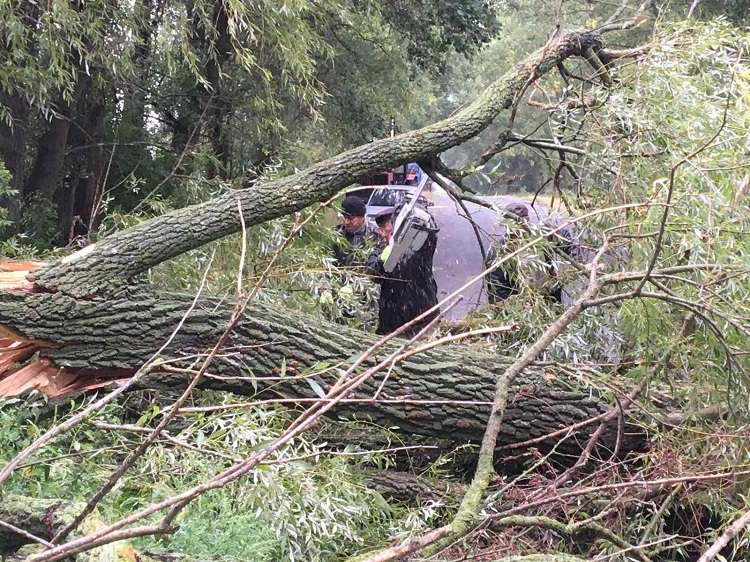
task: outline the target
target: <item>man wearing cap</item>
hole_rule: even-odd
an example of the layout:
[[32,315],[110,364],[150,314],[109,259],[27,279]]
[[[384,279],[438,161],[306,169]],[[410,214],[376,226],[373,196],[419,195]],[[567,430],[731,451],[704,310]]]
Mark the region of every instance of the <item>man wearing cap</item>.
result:
[[357,255],[357,249],[362,249],[368,241],[377,242],[379,238],[372,228],[365,221],[366,205],[360,197],[353,195],[349,195],[341,203],[340,212],[342,220],[336,231],[345,239],[347,243],[334,243],[332,250],[335,260],[335,264],[340,267],[348,267],[360,265],[364,265],[365,259],[363,255],[360,259]]
[[[438,228],[432,219],[425,242],[419,248],[406,252],[390,272],[386,272],[384,266],[391,249],[390,245],[395,218],[403,204],[393,209],[384,209],[375,218],[382,240],[367,261],[368,271],[380,286],[379,309],[379,318],[376,334],[386,336],[438,304],[437,286],[433,273],[433,259],[437,244],[437,236]],[[401,337],[412,338],[438,316],[437,309],[404,331]]]
[[[517,265],[514,260],[510,260],[498,267],[487,276],[489,304],[494,304],[501,300],[505,300],[519,292],[519,285],[517,275]],[[491,247],[486,257],[486,267],[491,267],[498,257],[498,248],[504,249],[513,238],[517,238],[524,230],[528,231],[529,215],[528,207],[524,203],[514,202],[506,206],[504,210],[506,215],[517,223],[519,228],[513,231],[507,231],[498,244]],[[556,273],[557,269],[554,263],[552,248],[544,248],[543,253],[543,258],[549,277],[553,279],[552,287],[546,291],[546,297],[555,302],[562,303],[562,286],[556,280]],[[566,228],[562,228],[555,234],[548,237],[549,242],[556,244],[561,251],[572,256],[574,245],[572,232]]]

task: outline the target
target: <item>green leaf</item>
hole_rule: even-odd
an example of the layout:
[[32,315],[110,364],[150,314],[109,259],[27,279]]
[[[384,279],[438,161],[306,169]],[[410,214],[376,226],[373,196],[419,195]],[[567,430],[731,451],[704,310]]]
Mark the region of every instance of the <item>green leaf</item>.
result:
[[306,380],[314,392],[321,398],[325,398],[326,394],[322,387],[314,380],[311,378],[307,378]]

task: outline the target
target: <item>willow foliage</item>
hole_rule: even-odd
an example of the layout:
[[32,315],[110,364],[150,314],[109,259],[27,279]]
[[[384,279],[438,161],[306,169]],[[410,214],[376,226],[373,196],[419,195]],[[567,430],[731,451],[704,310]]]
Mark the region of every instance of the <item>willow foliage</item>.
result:
[[[642,290],[663,296],[626,301],[618,307],[619,322],[627,329],[631,355],[646,362],[664,357],[665,350],[673,349],[666,380],[698,407],[723,403],[725,408],[747,412],[748,375],[747,338],[750,333],[750,278],[750,218],[748,184],[750,177],[746,157],[750,143],[750,36],[720,20],[701,24],[686,22],[663,29],[651,52],[638,63],[623,70],[619,88],[607,96],[590,130],[597,138],[586,165],[598,171],[587,178],[593,183],[584,188],[585,193],[609,206],[626,205],[630,207],[606,214],[600,224],[627,257],[629,270],[680,268],[668,275],[652,276]],[[616,288],[619,292],[636,289],[639,279]]]

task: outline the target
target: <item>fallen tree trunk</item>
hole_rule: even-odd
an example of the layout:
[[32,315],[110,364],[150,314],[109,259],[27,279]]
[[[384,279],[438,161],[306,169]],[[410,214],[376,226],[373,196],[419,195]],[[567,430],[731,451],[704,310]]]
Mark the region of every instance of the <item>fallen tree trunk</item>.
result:
[[[39,350],[39,355],[64,368],[55,374],[63,384],[55,393],[63,396],[106,383],[106,377],[127,377],[148,360],[168,338],[190,306],[193,297],[162,292],[147,288],[132,289],[113,298],[79,299],[60,293],[0,292],[0,325],[11,325],[24,339],[50,345]],[[508,359],[479,354],[465,348],[442,347],[420,353],[402,362],[388,376],[377,400],[373,398],[383,381],[384,372],[370,379],[334,410],[335,417],[364,420],[386,427],[398,427],[399,434],[431,436],[458,446],[482,441],[497,376],[507,365]],[[319,392],[339,378],[339,368],[317,373],[323,362],[346,367],[376,340],[373,336],[297,313],[292,320],[287,312],[256,304],[248,308],[201,384],[203,388],[225,391],[258,399],[291,398],[301,400],[320,400]],[[536,369],[527,371],[513,383],[498,444],[502,446],[527,441],[595,417],[612,408],[606,394],[569,377]],[[218,299],[202,298],[165,351],[164,357],[181,358],[184,367],[213,346],[227,325],[232,307]],[[142,381],[140,388],[183,388],[189,383],[190,374],[170,372],[156,365]],[[594,428],[593,424],[585,427],[559,447],[558,452],[577,454]],[[630,425],[622,439],[622,452],[644,448],[644,433]],[[386,357],[399,344],[389,343],[366,360],[362,368],[370,367]],[[600,438],[604,446],[613,450],[618,435],[614,426]],[[546,450],[560,439],[552,439],[540,445]],[[65,374],[70,370],[77,371],[72,378]],[[8,387],[10,378],[0,382]]]

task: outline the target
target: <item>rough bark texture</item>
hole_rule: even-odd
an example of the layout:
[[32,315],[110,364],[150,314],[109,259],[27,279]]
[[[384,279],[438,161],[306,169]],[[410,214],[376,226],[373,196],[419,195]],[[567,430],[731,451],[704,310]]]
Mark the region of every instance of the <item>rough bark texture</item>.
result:
[[25,183],[24,194],[38,193],[44,200],[54,201],[59,182],[62,178],[66,149],[66,145],[71,122],[75,119],[77,103],[88,87],[90,80],[84,69],[79,68],[76,85],[73,94],[73,99],[69,102],[58,100],[58,110],[59,116],[52,117],[38,141],[36,157]]
[[409,472],[401,472],[393,470],[382,472],[374,472],[367,475],[366,482],[368,487],[377,491],[387,499],[398,501],[410,505],[418,505],[430,501],[434,502],[443,501],[450,497],[456,502],[465,490],[465,486],[447,481],[441,482],[439,488],[430,483],[426,479]]
[[206,75],[211,87],[212,94],[207,103],[206,114],[212,147],[220,165],[209,163],[207,173],[208,178],[220,177],[223,181],[229,177],[227,173],[231,155],[231,144],[229,126],[229,118],[232,112],[233,101],[226,91],[225,78],[223,78],[223,70],[230,59],[232,51],[227,10],[223,3],[217,2],[214,8],[214,20],[217,32],[213,39],[216,43],[210,46],[216,51],[215,56],[209,57],[205,66]]
[[[0,292],[0,325],[9,326],[26,339],[53,342],[56,347],[40,351],[58,365],[80,369],[109,370],[132,370],[143,364],[165,342],[191,304],[192,296],[168,294],[144,288],[124,291],[116,297],[83,300],[59,293],[22,293]],[[496,377],[508,363],[503,359],[460,349],[438,348],[407,359],[390,374],[377,402],[371,399],[384,379],[382,372],[368,381],[352,397],[358,401],[342,403],[333,414],[350,419],[363,419],[388,427],[398,426],[400,435],[418,434],[433,437],[459,445],[480,442],[487,423]],[[313,400],[319,396],[304,375],[323,361],[346,366],[375,340],[372,336],[297,313],[293,318],[282,307],[250,306],[201,386],[259,398],[289,397]],[[582,388],[579,381],[530,369],[513,384],[498,444],[505,445],[522,442],[588,419],[610,409],[610,402],[593,388]],[[191,314],[164,355],[179,357],[206,352],[216,342],[226,326],[232,307],[215,299],[203,299]],[[154,371],[143,383],[147,388],[184,387],[188,376]],[[576,454],[592,427],[587,427],[559,448],[560,453]],[[623,451],[643,447],[642,434],[624,435]],[[311,375],[324,390],[339,374]],[[366,361],[365,368],[386,357],[392,344]],[[601,441],[612,448],[617,433],[613,427]],[[283,363],[286,367],[284,380],[266,378],[280,376]]]
[[526,85],[555,67],[563,60],[581,54],[585,49],[601,47],[601,38],[595,31],[567,33],[541,51],[515,67],[492,85],[471,105],[447,119],[419,130],[367,144],[332,158],[297,174],[278,181],[263,183],[248,189],[235,191],[206,203],[170,212],[146,223],[114,235],[99,243],[87,254],[72,262],[55,264],[35,275],[36,282],[46,289],[63,291],[80,296],[96,294],[117,280],[123,281],[173,257],[239,230],[240,222],[237,210],[237,200],[241,204],[246,225],[250,226],[298,211],[317,201],[326,200],[340,190],[373,171],[434,156],[473,137],[489,125],[501,110],[509,108]]
[[58,221],[61,235],[60,244],[67,245],[73,238],[73,217],[78,215],[89,230],[94,228],[92,213],[99,188],[104,176],[106,161],[103,147],[105,132],[105,93],[102,88],[90,88],[79,100],[76,123],[69,129],[68,140],[70,166],[67,180],[61,184],[58,199]]
[[[40,539],[47,541],[52,540],[56,533],[69,524],[82,509],[84,504],[58,499],[37,499],[24,496],[6,495],[0,501],[0,519]],[[131,562],[138,559],[147,562],[153,560],[139,554],[127,543],[121,541],[93,549],[75,557],[75,562]],[[0,526],[0,558],[11,562],[25,560],[27,556],[40,551],[44,547],[30,539]],[[102,524],[98,516],[92,515],[83,522],[81,529],[84,533],[90,531]]]
[[[25,146],[27,136],[31,134],[29,130],[30,106],[23,97],[13,90],[1,89],[0,94],[0,106],[5,108],[9,113],[6,119],[0,119],[0,159],[12,176],[10,185],[16,192],[16,196],[4,197],[0,198],[0,206],[7,208],[11,219],[15,222],[20,216],[20,202],[24,195],[24,187],[27,169]],[[38,20],[40,7],[38,3],[25,0],[17,3],[16,7],[17,13],[23,14],[24,24],[29,27],[35,26]],[[35,40],[31,39],[28,44],[29,52],[34,52],[36,48]],[[4,40],[6,31],[0,29],[0,40]]]
[[0,206],[8,209],[10,219],[14,221],[18,219],[26,172],[26,164],[24,156],[24,145],[28,128],[29,114],[28,104],[17,94],[10,94],[0,91],[0,105],[8,109],[12,123],[12,127],[4,119],[0,119],[0,160],[11,174],[10,187],[16,191],[16,195],[0,197]]
[[[50,540],[56,532],[60,530],[75,517],[77,510],[82,509],[83,505],[51,499],[37,499],[8,495],[0,503],[0,519],[13,525],[41,539]],[[31,543],[31,540],[0,526],[0,555],[12,553],[22,546]]]

